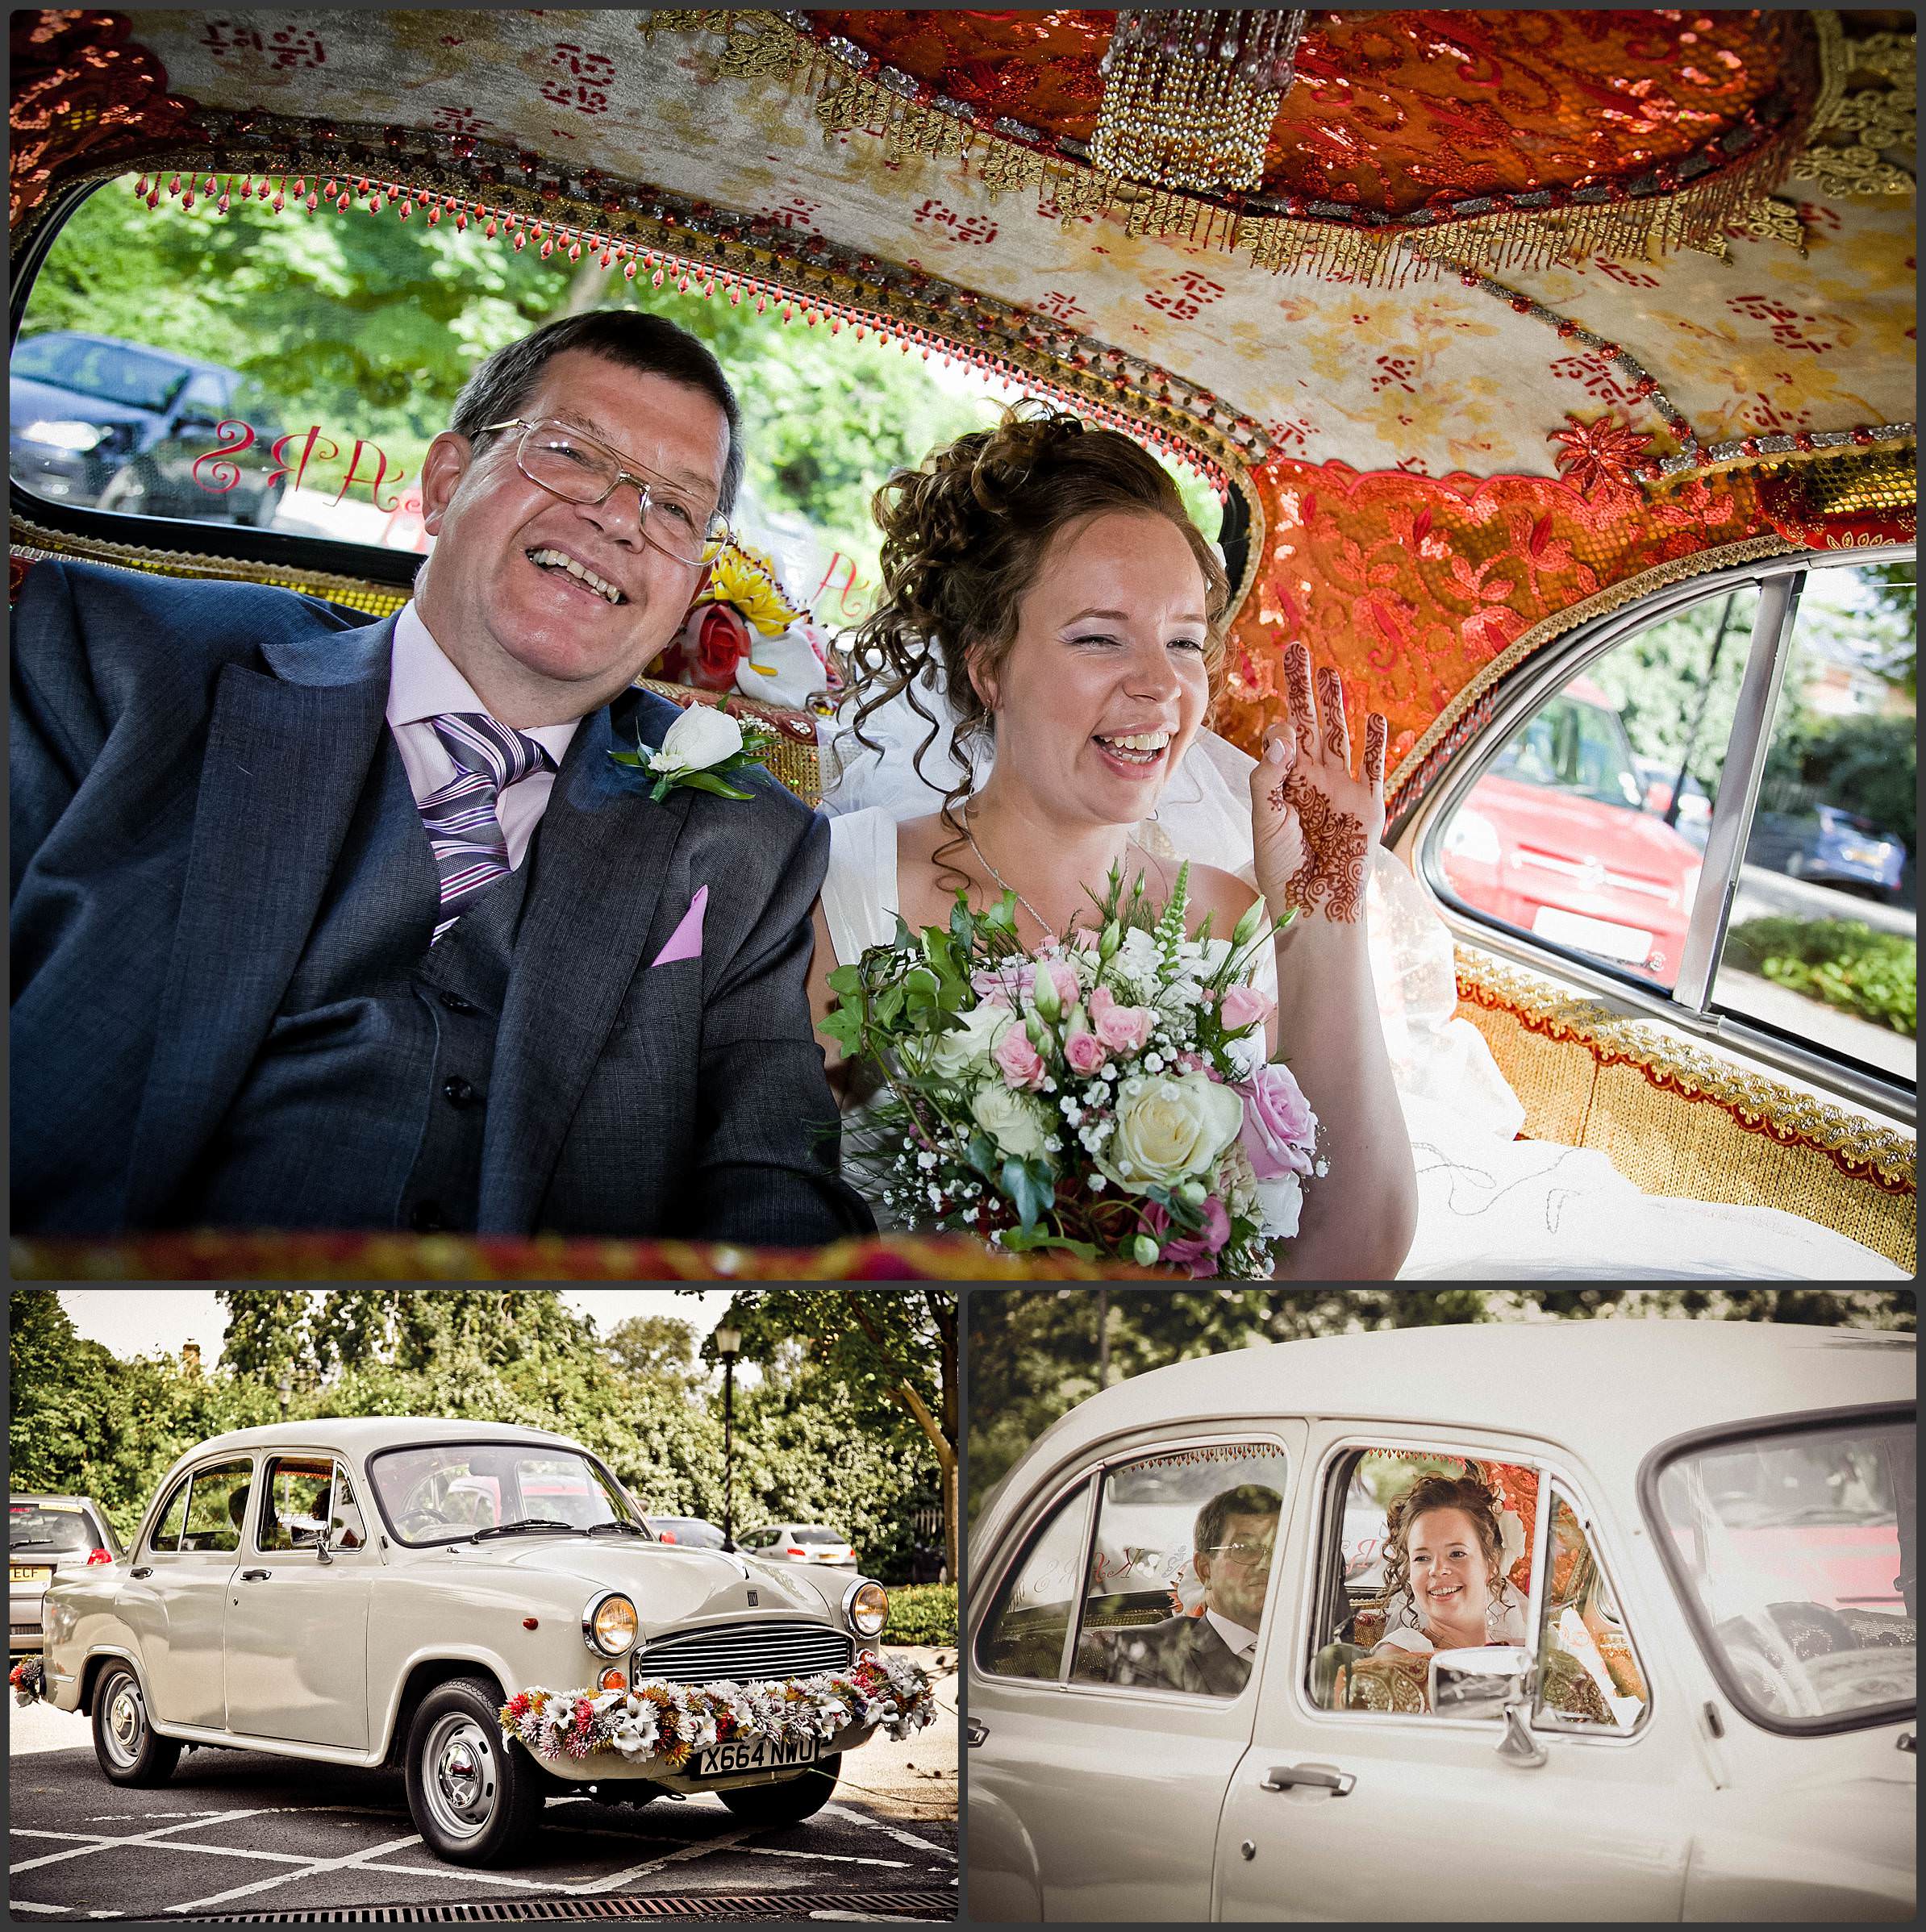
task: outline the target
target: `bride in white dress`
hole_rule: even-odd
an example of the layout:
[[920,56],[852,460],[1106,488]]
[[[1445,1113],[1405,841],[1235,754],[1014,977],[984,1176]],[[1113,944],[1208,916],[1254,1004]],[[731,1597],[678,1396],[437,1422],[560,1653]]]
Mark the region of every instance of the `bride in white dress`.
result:
[[1224,572],[1161,468],[1128,439],[1053,415],[965,436],[879,493],[885,602],[857,635],[858,685],[824,771],[832,854],[818,911],[812,1001],[818,1021],[829,1010],[828,971],[892,937],[898,913],[914,927],[945,923],[959,886],[980,911],[1013,892],[1026,947],[1089,918],[1113,861],[1161,903],[1189,857],[1193,912],[1224,934],[1261,891],[1274,914],[1296,914],[1275,947],[1278,1008],[1265,1032],[1319,1116],[1328,1173],[1307,1188],[1299,1238],[1285,1247],[1281,1272],[1299,1279],[1590,1278],[1905,1279],[1864,1246],[1790,1214],[1644,1195],[1599,1152],[1515,1139],[1524,1115],[1476,1029],[1458,1018],[1449,935],[1401,863],[1382,850],[1383,721],[1369,721],[1362,777],[1353,776],[1336,673],[1286,652],[1290,716],[1268,735],[1262,765],[1202,727],[1223,652]]

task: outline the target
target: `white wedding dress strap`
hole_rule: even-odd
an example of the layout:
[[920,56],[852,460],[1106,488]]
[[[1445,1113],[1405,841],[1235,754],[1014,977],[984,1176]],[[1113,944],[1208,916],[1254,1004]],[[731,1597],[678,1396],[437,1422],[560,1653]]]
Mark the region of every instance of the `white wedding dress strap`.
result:
[[838,964],[854,964],[868,947],[886,943],[894,935],[898,901],[896,819],[882,808],[870,808],[831,818],[831,854],[821,894],[821,904]]

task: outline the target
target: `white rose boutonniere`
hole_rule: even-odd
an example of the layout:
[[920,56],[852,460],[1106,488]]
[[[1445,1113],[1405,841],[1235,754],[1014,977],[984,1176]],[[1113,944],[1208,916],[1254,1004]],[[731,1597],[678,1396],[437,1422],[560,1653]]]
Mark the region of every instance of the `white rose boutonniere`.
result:
[[672,788],[681,785],[736,800],[748,800],[752,793],[728,783],[723,774],[740,771],[760,761],[776,735],[768,727],[752,721],[746,725],[718,706],[691,702],[667,730],[661,749],[646,754],[640,739],[635,751],[611,751],[613,761],[640,776],[645,771],[656,774],[649,794],[652,802],[661,802]]

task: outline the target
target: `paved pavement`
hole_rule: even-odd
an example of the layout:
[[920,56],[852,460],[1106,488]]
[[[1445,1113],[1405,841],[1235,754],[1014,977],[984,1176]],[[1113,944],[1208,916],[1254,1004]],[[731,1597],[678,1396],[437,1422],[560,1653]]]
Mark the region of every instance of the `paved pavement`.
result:
[[[246,1751],[190,1751],[165,1787],[133,1791],[108,1784],[95,1765],[87,1721],[41,1707],[9,1708],[10,1909],[15,1924],[60,1919],[619,1896],[629,1892],[799,1899],[798,1916],[873,1917],[837,1909],[822,1894],[883,1891],[930,1895],[931,1916],[953,1912],[957,1871],[957,1680],[953,1671],[938,1681],[939,1720],[904,1743],[880,1739],[847,1756],[836,1797],[811,1821],[775,1830],[748,1828],[713,1797],[610,1809],[586,1798],[549,1801],[542,1830],[518,1864],[498,1872],[473,1872],[436,1860],[414,1832],[399,1773],[347,1770]],[[948,1651],[909,1653],[927,1663],[954,1664]]]

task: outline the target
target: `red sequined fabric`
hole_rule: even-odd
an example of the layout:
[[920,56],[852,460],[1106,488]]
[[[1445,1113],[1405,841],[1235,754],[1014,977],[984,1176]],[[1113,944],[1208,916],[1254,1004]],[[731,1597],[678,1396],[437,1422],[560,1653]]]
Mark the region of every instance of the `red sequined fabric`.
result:
[[[1504,10],[1442,9],[1313,13],[1298,55],[1298,82],[1286,98],[1269,144],[1261,193],[1394,215],[1462,198],[1628,183],[1657,170],[1661,189],[1679,186],[1678,164],[1745,130],[1753,139],[1786,127],[1811,107],[1819,84],[1816,40],[1809,18],[1799,11],[1644,10]],[[1097,69],[1116,16],[1098,10],[820,10],[808,15],[818,41],[841,38],[936,94],[962,102],[985,127],[1003,116],[1036,130],[1052,152],[1059,136],[1089,143],[1104,85]]]
[[1275,456],[1254,472],[1268,530],[1258,578],[1233,627],[1218,728],[1254,755],[1265,724],[1281,710],[1283,647],[1301,638],[1316,660],[1341,670],[1352,743],[1362,743],[1365,713],[1381,710],[1390,722],[1393,769],[1446,706],[1483,668],[1539,621],[1647,569],[1767,531],[1750,478],[1733,473],[1653,493],[1594,478],[1590,494],[1566,481],[1520,477],[1426,478],[1398,471],[1361,473],[1336,462],[1319,466]]
[[97,11],[23,10],[12,14],[10,31],[10,225],[40,202],[54,181],[83,163],[93,165],[169,133],[187,118],[186,104],[168,98],[165,72],[151,54],[132,39],[133,25],[125,15]]

